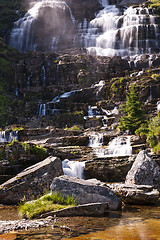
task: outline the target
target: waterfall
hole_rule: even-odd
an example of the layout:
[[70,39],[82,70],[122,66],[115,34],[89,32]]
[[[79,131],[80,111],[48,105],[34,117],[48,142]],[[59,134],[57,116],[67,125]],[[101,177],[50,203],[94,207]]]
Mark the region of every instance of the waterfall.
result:
[[40,104],[39,107],[39,114],[37,115],[42,116],[46,116],[46,104]]
[[32,72],[31,72],[28,77],[27,80],[27,85],[26,83],[27,87],[28,88],[29,88],[31,84],[31,82]]
[[95,154],[96,154],[98,158],[110,157],[121,156],[128,156],[132,154],[132,148],[130,144],[130,136],[120,136],[122,137],[117,137],[112,140],[109,144],[108,147],[95,148],[93,149]]
[[73,161],[71,161],[67,159],[66,159],[62,161],[62,167],[65,175],[67,175],[80,178],[81,180],[83,177],[83,175],[85,166],[85,162]]
[[46,85],[46,73],[45,68],[43,65],[41,68],[41,74],[42,86],[45,87]]
[[67,39],[69,43],[71,36],[72,30],[76,21],[69,6],[64,1],[54,0],[40,0],[37,2],[32,2],[32,7],[28,11],[22,19],[21,17],[18,21],[14,23],[14,27],[11,32],[10,41],[10,46],[17,48],[20,51],[27,51],[31,50],[36,51],[40,49],[43,50],[51,50],[55,51],[57,47],[57,42],[65,42],[65,39]]
[[158,101],[157,104],[157,111],[160,112],[160,101]]
[[[78,21],[65,1],[61,0],[38,0],[40,1],[33,2],[31,7],[24,17],[15,22],[14,27],[11,32],[10,41],[10,45],[21,51],[37,50],[48,51],[54,51],[76,47],[87,48],[88,53],[90,54],[106,56],[120,56],[136,63],[142,54],[147,54],[158,53],[160,46],[160,29],[151,10],[141,7],[118,8],[114,5],[109,5],[108,0],[99,0],[99,2],[102,6],[103,9],[89,22],[86,15],[83,19]],[[152,61],[149,58],[149,65]],[[74,14],[78,14],[75,11]]]
[[103,133],[95,133],[97,132],[90,134],[89,137],[89,145],[87,146],[94,148],[99,147],[103,145]]
[[0,131],[0,143],[8,142],[12,142],[14,140],[18,141],[18,131],[10,131],[12,132],[4,131]]
[[[99,34],[95,36],[96,40],[96,44],[90,42],[90,44],[86,46],[89,54],[93,53],[98,55],[109,56],[117,56],[126,57],[130,56],[130,60],[136,60],[137,56],[143,54],[149,54],[152,52],[157,52],[160,46],[159,38],[159,31],[158,26],[155,22],[155,18],[147,8],[138,7],[136,8],[130,7],[125,10],[121,11],[114,5],[110,5],[104,4],[104,9],[100,11],[96,18],[91,21],[90,28],[95,28],[101,29]],[[92,32],[89,28],[88,32]]]
[[[41,116],[46,116],[46,114],[50,114],[52,115],[58,112],[58,109],[56,109],[56,103],[58,103],[62,100],[60,99],[68,98],[72,95],[77,94],[75,93],[80,92],[83,90],[81,89],[79,90],[73,90],[69,92],[66,92],[62,94],[59,97],[59,95],[54,98],[53,99],[51,102],[47,102],[46,104],[42,104],[42,103],[38,105],[38,115]],[[50,105],[54,106],[51,109]]]

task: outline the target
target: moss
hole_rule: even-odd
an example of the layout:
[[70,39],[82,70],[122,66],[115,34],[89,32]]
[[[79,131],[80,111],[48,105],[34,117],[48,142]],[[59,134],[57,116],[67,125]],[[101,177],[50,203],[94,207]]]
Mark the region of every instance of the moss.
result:
[[126,82],[125,78],[122,77],[120,78],[117,80],[118,79],[114,80],[116,79],[111,80],[114,81],[111,86],[112,98],[113,96],[113,98],[117,96],[118,97],[122,98],[124,94],[125,90]]
[[160,1],[158,0],[150,0],[146,2],[146,6],[149,8],[154,8],[152,9],[160,10]]
[[43,146],[33,145],[35,144],[22,143],[22,147],[25,149],[26,153],[30,155],[30,154],[34,154],[35,155],[41,159],[45,159],[43,158],[47,157],[47,152],[46,148],[42,147]]

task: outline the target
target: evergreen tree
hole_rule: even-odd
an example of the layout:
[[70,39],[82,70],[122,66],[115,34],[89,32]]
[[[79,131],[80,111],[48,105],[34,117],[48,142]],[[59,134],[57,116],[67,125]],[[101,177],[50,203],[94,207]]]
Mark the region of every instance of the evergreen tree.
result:
[[129,89],[129,92],[127,96],[126,104],[121,107],[122,113],[122,115],[120,119],[119,128],[121,130],[128,130],[133,134],[140,126],[144,121],[144,113],[141,108],[141,104],[139,100],[138,101],[138,96],[135,89],[135,86],[132,84]]

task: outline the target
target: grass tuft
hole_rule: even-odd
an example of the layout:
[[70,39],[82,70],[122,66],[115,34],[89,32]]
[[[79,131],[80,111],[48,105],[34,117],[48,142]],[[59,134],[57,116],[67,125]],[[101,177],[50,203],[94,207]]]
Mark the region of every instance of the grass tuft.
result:
[[61,194],[57,192],[54,192],[50,194],[47,194],[36,200],[24,203],[19,206],[19,212],[22,216],[30,219],[36,217],[40,216],[41,214],[46,212],[59,210],[62,209],[73,206],[77,205],[76,204],[75,198],[72,196],[73,197],[68,196],[66,197]]

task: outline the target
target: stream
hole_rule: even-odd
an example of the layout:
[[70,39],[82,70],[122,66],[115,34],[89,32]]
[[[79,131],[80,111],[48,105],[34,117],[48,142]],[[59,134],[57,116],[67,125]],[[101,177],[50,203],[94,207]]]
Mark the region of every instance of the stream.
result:
[[[160,240],[160,205],[156,206],[132,206],[126,205],[122,211],[115,211],[109,212],[107,216],[99,218],[93,217],[72,217],[58,218],[55,224],[58,227],[50,227],[33,230],[15,232],[11,232],[7,234],[0,235],[0,240],[34,240],[38,239],[42,240],[50,240],[52,239],[56,240],[60,239],[65,240],[65,239],[76,240],[101,240],[99,239],[108,240]],[[1,205],[0,212],[0,220],[19,219],[18,213],[15,206],[9,207],[10,206],[3,207]],[[71,231],[64,230],[63,226],[67,226]]]

